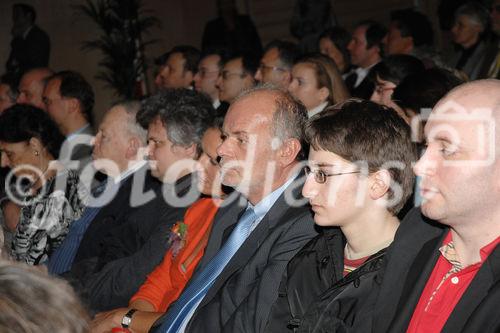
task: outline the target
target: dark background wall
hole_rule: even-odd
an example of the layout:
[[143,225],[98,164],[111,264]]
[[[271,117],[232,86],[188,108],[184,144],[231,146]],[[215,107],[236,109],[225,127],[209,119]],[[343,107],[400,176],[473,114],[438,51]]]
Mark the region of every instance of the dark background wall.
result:
[[[11,12],[12,4],[19,2],[31,3],[38,12],[37,24],[50,34],[52,46],[50,65],[54,70],[71,69],[79,71],[89,80],[96,90],[96,107],[94,111],[97,122],[101,119],[104,112],[116,98],[109,89],[105,89],[102,82],[95,80],[94,75],[98,72],[99,52],[82,52],[80,48],[82,41],[95,38],[98,32],[91,22],[75,14],[73,6],[82,2],[78,0],[0,0],[0,65],[3,69],[10,47],[10,30],[12,23]],[[144,0],[144,4],[162,23],[161,27],[153,30],[150,37],[161,39],[158,43],[149,47],[146,51],[147,60],[151,63],[153,58],[166,51],[176,44],[190,44],[199,47],[205,22],[216,16],[215,0]],[[334,11],[339,24],[349,29],[360,19],[372,18],[387,24],[389,17],[389,12],[394,9],[408,7],[415,4],[435,17],[435,4],[438,0],[332,0]],[[240,12],[250,13],[255,22],[264,44],[275,38],[293,39],[289,33],[288,27],[293,5],[293,0],[237,0]],[[152,72],[153,66],[150,66],[149,77]]]

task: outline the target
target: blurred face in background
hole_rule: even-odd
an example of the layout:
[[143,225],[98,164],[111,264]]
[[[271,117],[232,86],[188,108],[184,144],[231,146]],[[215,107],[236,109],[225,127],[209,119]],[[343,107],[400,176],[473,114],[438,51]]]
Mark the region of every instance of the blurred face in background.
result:
[[15,104],[16,100],[11,97],[11,91],[9,85],[5,84],[0,84],[0,113],[1,113],[6,109],[10,107]]
[[452,33],[453,41],[458,44],[465,48],[469,48],[477,42],[483,29],[481,25],[477,23],[468,16],[464,15],[459,15],[456,19],[451,31]]
[[245,72],[243,67],[242,58],[237,58],[227,62],[224,66],[220,76],[217,81],[217,86],[219,90],[219,99],[228,103],[230,103],[244,90],[250,88],[254,85],[254,80],[252,76]]
[[190,87],[194,76],[192,72],[185,69],[185,61],[183,54],[178,52],[173,52],[175,53],[170,54],[164,66],[161,67],[160,70],[155,79],[155,83],[159,89],[166,88],[186,88]]
[[412,50],[413,46],[412,37],[402,37],[399,27],[397,22],[392,22],[389,27],[387,36],[384,40],[385,51],[388,55],[401,54],[410,54]]
[[329,95],[329,90],[325,87],[319,88],[315,70],[311,64],[305,63],[297,63],[292,70],[292,81],[289,87],[289,92],[297,99],[303,103],[307,110],[310,110],[318,106],[326,101]]
[[284,68],[283,64],[280,58],[280,54],[278,48],[275,47],[268,50],[263,56],[261,60],[259,68],[255,74],[255,79],[262,83],[271,83],[283,89],[287,89],[290,82],[290,71]]
[[194,84],[196,90],[205,94],[209,96],[213,101],[219,98],[219,91],[216,85],[217,80],[220,73],[219,63],[221,59],[219,55],[213,54],[205,57],[201,60],[198,67],[198,71],[194,77]]
[[335,62],[341,73],[345,71],[347,66],[347,62],[342,53],[341,52],[329,38],[325,37],[324,37],[320,39],[319,44],[320,53],[329,57]]
[[201,193],[215,197],[219,197],[223,194],[221,188],[222,183],[221,182],[220,167],[218,162],[217,147],[222,143],[221,132],[218,128],[209,128],[205,133],[202,139],[202,153],[198,161],[199,162],[198,173],[198,188]]
[[391,98],[393,93],[396,86],[393,82],[381,79],[378,75],[376,77],[375,88],[370,100],[379,104],[384,105],[390,107],[394,107],[394,103]]
[[32,71],[23,75],[19,84],[19,94],[16,101],[19,104],[28,104],[39,108],[43,110],[46,110],[45,104],[42,97],[44,91],[45,85],[43,80],[46,76],[36,71]]

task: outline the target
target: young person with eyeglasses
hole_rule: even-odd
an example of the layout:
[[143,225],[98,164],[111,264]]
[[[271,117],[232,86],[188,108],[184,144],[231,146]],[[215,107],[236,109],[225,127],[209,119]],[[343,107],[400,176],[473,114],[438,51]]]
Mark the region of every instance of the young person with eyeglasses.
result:
[[400,221],[396,215],[412,192],[414,177],[410,166],[416,159],[416,152],[409,127],[394,110],[369,101],[349,100],[342,104],[330,107],[310,119],[306,127],[306,137],[310,146],[309,160],[305,168],[306,178],[302,193],[309,200],[320,234],[303,247],[290,262],[281,282],[279,296],[274,305],[266,328],[267,332],[297,331],[302,332],[332,332],[353,329],[357,332],[363,332],[364,318],[357,315],[359,310],[369,305],[364,298],[370,290],[373,277],[382,265],[386,249],[392,242]]

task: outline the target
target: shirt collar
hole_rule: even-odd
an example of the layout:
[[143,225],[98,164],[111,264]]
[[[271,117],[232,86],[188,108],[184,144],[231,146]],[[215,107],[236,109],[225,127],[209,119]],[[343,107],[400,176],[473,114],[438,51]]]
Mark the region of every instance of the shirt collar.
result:
[[78,135],[84,132],[90,125],[91,124],[86,124],[77,130],[67,136],[66,139],[67,141],[71,141],[73,139]]
[[121,173],[118,177],[114,178],[114,182],[117,183],[121,182],[122,181],[132,174],[134,173],[141,168],[147,163],[147,161],[141,160],[139,161],[132,161],[130,162],[132,166],[130,167],[125,171]]
[[221,104],[219,99],[215,99],[217,100],[214,100],[212,104],[214,109],[217,109],[220,105]]
[[308,117],[310,118],[322,111],[328,105],[328,101],[326,101],[324,102],[312,109],[308,111]]
[[248,201],[248,207],[253,208],[258,220],[261,220],[271,208],[277,200],[283,193],[288,186],[295,180],[298,174],[298,173],[291,177],[282,185],[266,196],[258,203],[254,206]]
[[357,75],[357,79],[355,84],[355,88],[356,87],[365,79],[369,72],[378,62],[373,64],[372,65],[365,68],[357,67],[354,71]]
[[[456,252],[455,247],[453,241],[451,232],[448,233],[443,241],[444,245],[439,248],[439,250],[444,258],[453,266],[453,270],[457,272],[464,268],[457,253]],[[483,263],[493,251],[500,243],[500,236],[488,244],[482,247],[480,250],[481,263]]]

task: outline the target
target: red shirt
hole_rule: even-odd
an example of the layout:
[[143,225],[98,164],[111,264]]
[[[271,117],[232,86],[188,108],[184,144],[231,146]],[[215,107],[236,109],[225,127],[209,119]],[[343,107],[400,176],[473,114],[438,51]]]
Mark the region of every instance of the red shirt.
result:
[[343,275],[344,277],[361,266],[362,265],[371,257],[367,256],[362,258],[356,259],[352,259],[352,260],[345,257],[344,258],[344,266]]
[[462,268],[455,254],[451,233],[450,231],[443,241],[443,245],[440,249],[441,254],[436,264],[424,289],[414,312],[406,333],[413,333],[424,332],[429,333],[441,331],[456,305],[459,301],[483,263],[500,242],[500,236],[480,250],[481,261],[464,268]]

